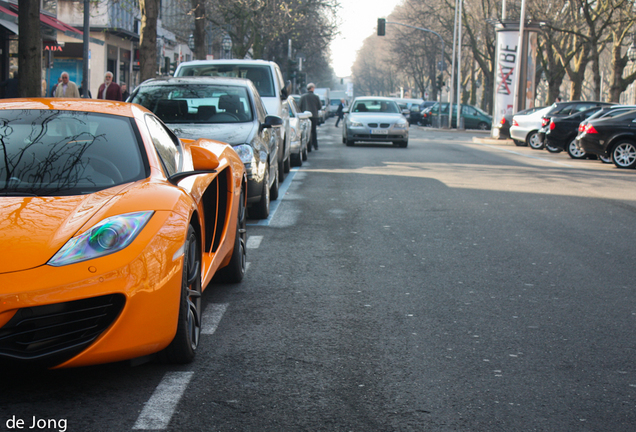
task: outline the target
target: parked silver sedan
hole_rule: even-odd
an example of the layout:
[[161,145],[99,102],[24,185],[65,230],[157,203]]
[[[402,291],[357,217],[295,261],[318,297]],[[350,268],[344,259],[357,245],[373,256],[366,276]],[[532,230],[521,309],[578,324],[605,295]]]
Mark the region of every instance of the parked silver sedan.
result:
[[542,125],[542,116],[552,107],[544,107],[544,108],[528,113],[526,111],[514,115],[512,119],[512,124],[510,128],[510,137],[519,145],[528,145],[534,149],[542,148],[542,144],[539,138],[538,132]]
[[376,97],[359,97],[351,104],[343,126],[343,141],[347,146],[351,146],[356,142],[391,142],[396,146],[405,148],[408,144],[409,128],[407,119],[403,116],[399,107],[392,98]]

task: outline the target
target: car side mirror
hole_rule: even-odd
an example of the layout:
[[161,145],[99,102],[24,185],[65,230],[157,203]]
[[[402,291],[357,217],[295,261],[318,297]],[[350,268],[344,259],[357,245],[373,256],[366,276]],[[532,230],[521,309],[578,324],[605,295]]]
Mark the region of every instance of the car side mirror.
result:
[[273,115],[269,115],[267,116],[266,116],[264,121],[261,125],[261,128],[267,128],[278,127],[283,125],[283,121],[281,117]]
[[281,89],[280,96],[282,100],[286,100],[288,97],[291,91],[291,87],[292,87],[291,81],[287,81],[284,88]]
[[215,173],[220,163],[219,159],[215,153],[205,148],[190,142],[188,146],[192,155],[193,171],[179,172],[169,177],[168,181],[173,184],[176,185],[185,178],[190,176],[209,173]]

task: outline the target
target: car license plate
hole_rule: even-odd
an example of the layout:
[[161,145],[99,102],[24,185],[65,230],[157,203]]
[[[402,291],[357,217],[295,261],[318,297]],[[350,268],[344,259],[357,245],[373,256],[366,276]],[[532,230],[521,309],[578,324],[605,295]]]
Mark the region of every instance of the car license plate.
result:
[[371,134],[374,135],[388,135],[388,129],[371,129]]

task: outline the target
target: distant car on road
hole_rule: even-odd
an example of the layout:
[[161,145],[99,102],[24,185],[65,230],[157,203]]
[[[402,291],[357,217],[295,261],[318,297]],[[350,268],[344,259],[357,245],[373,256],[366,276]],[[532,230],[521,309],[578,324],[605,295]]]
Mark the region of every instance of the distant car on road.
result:
[[346,116],[343,129],[343,141],[347,146],[351,146],[356,142],[391,142],[396,146],[406,148],[408,144],[409,131],[408,122],[402,114],[400,109],[396,102],[390,98],[380,97],[359,97],[354,100]]

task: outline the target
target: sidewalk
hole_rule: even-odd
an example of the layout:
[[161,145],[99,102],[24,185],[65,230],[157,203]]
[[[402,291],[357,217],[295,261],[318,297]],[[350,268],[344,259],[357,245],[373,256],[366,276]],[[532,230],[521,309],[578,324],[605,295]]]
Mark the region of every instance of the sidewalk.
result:
[[492,138],[490,135],[492,131],[484,131],[471,129],[467,130],[462,130],[443,128],[436,128],[425,126],[416,126],[421,130],[435,132],[445,132],[457,134],[468,134],[473,135],[472,141],[477,143],[499,145],[515,146],[515,145],[512,139],[502,139]]

